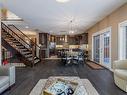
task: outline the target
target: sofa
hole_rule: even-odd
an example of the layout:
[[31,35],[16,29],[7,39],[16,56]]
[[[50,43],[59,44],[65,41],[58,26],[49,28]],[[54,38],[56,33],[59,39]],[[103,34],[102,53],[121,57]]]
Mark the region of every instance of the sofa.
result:
[[127,92],[127,60],[117,60],[119,61],[114,61],[113,65],[114,77],[115,84],[121,89],[126,92]]
[[7,89],[15,83],[15,66],[0,66],[0,93],[1,93]]

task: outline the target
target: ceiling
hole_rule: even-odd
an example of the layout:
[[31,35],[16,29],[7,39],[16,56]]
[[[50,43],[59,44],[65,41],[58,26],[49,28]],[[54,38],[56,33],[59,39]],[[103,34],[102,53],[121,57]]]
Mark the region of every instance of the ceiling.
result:
[[[25,20],[30,26],[40,30],[42,32],[46,32],[48,33],[57,35],[68,34],[71,29],[75,31],[73,34],[79,34],[84,32],[88,32],[86,30],[92,26],[118,8],[122,5],[127,2],[127,0],[70,0],[69,2],[65,3],[59,3],[55,1],[57,0],[6,0],[6,2],[4,2],[4,6],[6,6],[10,11],[14,13],[18,16]],[[72,23],[69,22],[72,20]]]

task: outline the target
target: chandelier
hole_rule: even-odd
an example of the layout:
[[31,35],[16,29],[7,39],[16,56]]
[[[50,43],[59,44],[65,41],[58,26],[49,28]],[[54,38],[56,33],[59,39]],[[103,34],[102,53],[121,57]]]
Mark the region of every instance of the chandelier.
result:
[[73,24],[73,20],[71,20],[70,23],[70,27],[69,34],[73,34],[74,33]]

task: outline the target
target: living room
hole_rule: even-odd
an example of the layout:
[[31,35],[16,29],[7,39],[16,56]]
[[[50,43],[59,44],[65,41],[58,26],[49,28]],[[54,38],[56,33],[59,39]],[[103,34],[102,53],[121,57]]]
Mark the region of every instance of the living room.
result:
[[0,95],[126,95],[127,93],[127,47],[126,43],[127,39],[127,0],[94,0],[96,1],[88,0],[49,0],[45,1],[37,0],[29,1],[23,0],[21,1],[3,0],[0,3],[0,7],[1,11],[0,28],[1,33],[0,34],[1,41],[0,42],[1,46],[0,61]]

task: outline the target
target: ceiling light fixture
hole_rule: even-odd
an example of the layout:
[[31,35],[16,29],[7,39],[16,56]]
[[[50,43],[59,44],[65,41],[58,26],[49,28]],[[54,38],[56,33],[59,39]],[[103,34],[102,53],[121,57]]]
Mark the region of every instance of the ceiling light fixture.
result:
[[30,28],[28,27],[30,26],[25,26],[26,29]]
[[72,34],[76,31],[72,28],[74,27],[73,22],[73,20],[71,20],[70,23],[70,27],[69,34]]
[[64,3],[71,1],[69,0],[56,0],[57,2]]

